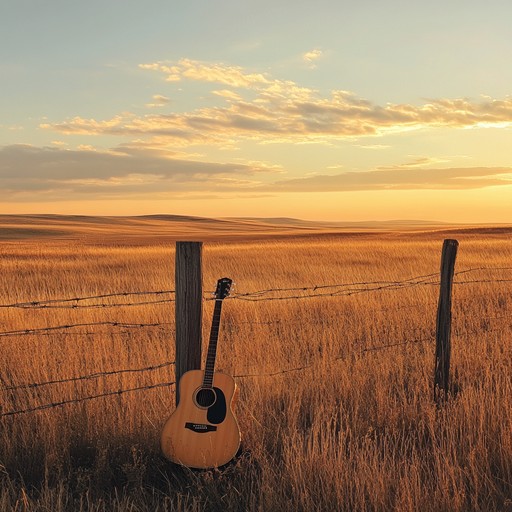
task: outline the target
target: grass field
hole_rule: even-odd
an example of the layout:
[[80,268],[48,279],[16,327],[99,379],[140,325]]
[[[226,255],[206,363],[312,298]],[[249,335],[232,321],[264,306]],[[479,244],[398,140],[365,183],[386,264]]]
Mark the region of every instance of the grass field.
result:
[[[204,291],[213,291],[217,279],[226,275],[235,281],[234,298],[225,300],[216,366],[235,376],[241,392],[236,412],[243,436],[243,452],[229,467],[212,471],[192,471],[173,466],[159,454],[160,427],[174,409],[174,386],[152,387],[173,380],[174,340],[174,309],[170,294],[116,296],[62,303],[50,302],[43,308],[0,307],[0,332],[84,324],[80,326],[0,336],[1,414],[130,388],[148,388],[0,418],[0,510],[31,511],[316,511],[512,511],[512,230],[506,227],[440,228],[353,232],[347,229],[236,221],[232,224],[186,219],[167,225],[165,219],[142,220],[6,218],[1,222],[0,305],[141,291],[174,290],[174,239],[203,239]],[[432,386],[439,263],[443,238],[459,239],[454,292],[452,375],[458,393],[439,408],[432,400]],[[17,386],[103,373],[158,366],[155,370],[119,373],[25,388]],[[204,300],[204,340],[208,339],[213,302]],[[433,274],[416,286],[386,286],[385,282],[396,282]],[[255,297],[264,300],[242,300],[237,294],[276,289]],[[320,287],[362,282],[354,286]]]

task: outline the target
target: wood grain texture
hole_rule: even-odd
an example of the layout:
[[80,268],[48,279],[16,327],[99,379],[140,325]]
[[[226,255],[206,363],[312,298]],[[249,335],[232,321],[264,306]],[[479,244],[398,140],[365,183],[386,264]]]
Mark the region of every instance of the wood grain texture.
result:
[[[176,330],[176,378],[178,382],[182,375],[187,371],[201,368],[202,322],[202,242],[176,242],[175,276],[176,296],[175,308]],[[179,387],[176,387],[176,405],[179,401]]]
[[434,400],[437,401],[441,396],[445,396],[449,391],[449,380],[451,349],[452,292],[454,272],[456,258],[458,246],[458,241],[453,239],[445,239],[443,245],[441,258],[440,281],[440,287],[436,326],[436,344],[434,378]]
[[198,433],[185,428],[186,423],[208,424],[207,417],[207,410],[196,406],[193,399],[194,393],[202,385],[204,372],[200,370],[192,370],[185,373],[180,380],[180,401],[176,409],[164,425],[161,437],[161,448],[164,455],[173,462],[192,468],[208,468],[222,466],[231,460],[239,449],[241,436],[237,421],[233,413],[233,409],[237,394],[236,384],[232,377],[221,372],[215,372],[213,384],[224,392],[227,406],[226,417],[222,423],[216,425],[217,431]]

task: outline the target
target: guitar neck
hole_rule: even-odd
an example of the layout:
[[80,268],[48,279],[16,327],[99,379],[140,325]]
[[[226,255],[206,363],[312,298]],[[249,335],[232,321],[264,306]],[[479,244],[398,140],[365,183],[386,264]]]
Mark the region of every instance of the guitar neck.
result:
[[207,355],[205,366],[203,383],[203,387],[211,388],[213,385],[213,378],[215,366],[216,355],[222,306],[223,299],[216,299],[212,322]]

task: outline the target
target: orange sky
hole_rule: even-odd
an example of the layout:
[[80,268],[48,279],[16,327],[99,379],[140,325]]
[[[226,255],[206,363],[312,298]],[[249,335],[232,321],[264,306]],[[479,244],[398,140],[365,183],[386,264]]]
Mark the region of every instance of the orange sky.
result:
[[291,4],[221,2],[214,11],[204,4],[199,19],[196,2],[178,7],[157,0],[157,17],[133,0],[127,0],[121,12],[96,0],[85,6],[67,6],[58,12],[29,0],[30,10],[14,5],[6,14],[2,45],[3,90],[0,106],[4,114],[0,126],[0,183],[3,194],[0,213],[59,213],[125,215],[163,213],[208,216],[283,216],[323,220],[419,219],[464,222],[512,222],[512,170],[510,150],[512,106],[508,60],[512,44],[508,22],[512,7],[504,2],[492,10],[457,0],[449,4],[436,0],[426,7],[393,0],[392,5],[363,1],[357,5],[322,0],[314,5]]

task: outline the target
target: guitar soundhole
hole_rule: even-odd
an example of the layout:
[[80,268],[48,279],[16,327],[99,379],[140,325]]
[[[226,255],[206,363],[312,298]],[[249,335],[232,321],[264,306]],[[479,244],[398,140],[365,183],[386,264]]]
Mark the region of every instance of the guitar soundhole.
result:
[[215,391],[211,388],[200,388],[196,393],[195,399],[198,406],[204,408],[209,408],[215,403],[216,399],[216,395]]

